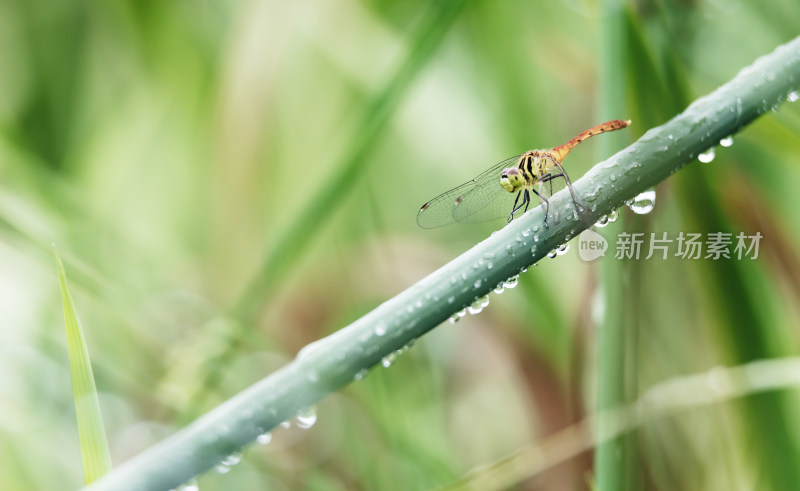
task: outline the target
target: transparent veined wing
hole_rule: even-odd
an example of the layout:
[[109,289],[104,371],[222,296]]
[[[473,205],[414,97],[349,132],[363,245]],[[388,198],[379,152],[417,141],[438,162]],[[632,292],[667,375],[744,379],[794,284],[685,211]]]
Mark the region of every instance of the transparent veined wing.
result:
[[417,224],[423,228],[434,228],[450,224],[454,222],[469,223],[483,222],[510,215],[517,193],[508,193],[500,184],[500,176],[503,169],[514,166],[518,163],[520,156],[516,156],[498,163],[471,180],[438,196],[427,203],[421,208],[417,216]]

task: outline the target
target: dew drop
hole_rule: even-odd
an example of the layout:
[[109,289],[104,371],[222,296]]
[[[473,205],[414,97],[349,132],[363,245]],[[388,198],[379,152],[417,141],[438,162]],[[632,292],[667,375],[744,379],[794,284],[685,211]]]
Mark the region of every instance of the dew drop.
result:
[[467,307],[467,310],[469,314],[474,315],[478,314],[483,310],[480,306],[480,302],[476,300],[471,305]]
[[655,204],[656,193],[654,189],[648,189],[638,195],[632,199],[626,202],[627,206],[636,214],[647,214],[651,212]]
[[608,222],[611,223],[615,222],[618,218],[618,211],[615,209],[610,212],[607,217]]
[[381,365],[386,368],[390,367],[396,358],[396,356],[394,353],[390,353],[382,358],[381,361]]
[[556,254],[559,255],[563,255],[567,253],[569,249],[569,244],[564,243],[566,244],[561,244],[556,250]]
[[493,262],[490,261],[486,263],[488,264],[486,265],[487,269],[492,269],[493,267]]
[[480,288],[482,284],[482,280],[479,279],[475,281],[473,285],[476,289]]
[[287,429],[291,427],[291,422],[288,420],[287,420],[280,423],[280,427]]
[[308,407],[297,412],[296,419],[296,423],[298,428],[305,429],[311,428],[315,424],[317,420],[316,408],[313,406]]
[[459,310],[456,314],[459,318],[464,317],[466,314],[466,308]]
[[196,480],[195,479],[191,479],[185,483],[180,486],[179,485],[178,491],[199,491],[199,487]]
[[224,459],[223,459],[222,463],[228,466],[233,466],[237,464],[241,461],[242,455],[242,454],[237,452],[230,455]]
[[374,334],[379,337],[384,335],[385,334],[387,330],[387,326],[385,322],[380,322],[375,326],[374,330]]
[[609,217],[606,215],[602,215],[595,224],[595,226],[600,227],[605,227],[607,226],[609,222]]
[[723,147],[729,147],[733,145],[733,138],[731,135],[720,140],[719,144]]
[[480,313],[489,304],[489,300],[488,295],[481,297],[477,298],[467,307],[467,311],[472,315],[476,315]]
[[214,467],[217,473],[223,474],[228,473],[232,467],[240,462],[242,457],[240,453],[235,453],[226,457]]
[[456,313],[449,317],[448,321],[450,324],[454,324],[459,321],[461,317]]
[[498,295],[503,293],[505,289],[505,287],[503,283],[500,283],[493,289],[494,293],[498,294]]
[[550,258],[554,258],[557,256],[557,252],[556,249],[554,249],[549,252],[548,251],[547,257]]
[[790,102],[794,102],[800,99],[800,93],[799,95],[797,91],[792,91],[787,94],[786,100]]
[[702,153],[698,154],[698,160],[703,163],[708,163],[712,161],[715,157],[715,151],[714,147],[710,147],[709,149]]
[[257,438],[257,443],[261,444],[262,445],[266,445],[270,443],[272,439],[272,435],[271,432],[267,432],[260,434]]
[[[524,267],[520,268],[520,273],[526,273],[528,270],[528,266],[522,266]],[[534,247],[535,249],[535,246]]]
[[368,373],[368,369],[364,368],[355,373],[354,378],[355,381],[359,381],[365,378]]
[[504,284],[505,288],[509,289],[513,289],[514,288],[518,285],[519,275],[515,275],[510,277],[504,282]]

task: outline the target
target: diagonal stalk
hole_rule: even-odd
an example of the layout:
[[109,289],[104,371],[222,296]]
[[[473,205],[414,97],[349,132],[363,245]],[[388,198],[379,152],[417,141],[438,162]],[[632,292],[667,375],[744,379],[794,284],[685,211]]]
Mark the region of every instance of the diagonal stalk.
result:
[[552,196],[550,227],[545,229],[543,210],[538,206],[430,275],[341,330],[303,349],[295,360],[203,416],[183,430],[123,464],[86,490],[112,490],[169,489],[208,469],[228,455],[253,442],[258,435],[269,430],[331,392],[361,377],[384,357],[407,345],[477,298],[487,294],[499,283],[517,274],[630,198],[662,181],[694,159],[696,155],[749,123],[782,101],[800,85],[800,37],[760,58],[716,91],[695,101],[682,113],[663,125],[649,131],[635,143],[595,166],[582,178],[574,183],[575,190],[591,208],[586,217],[576,216],[568,190],[563,190]]

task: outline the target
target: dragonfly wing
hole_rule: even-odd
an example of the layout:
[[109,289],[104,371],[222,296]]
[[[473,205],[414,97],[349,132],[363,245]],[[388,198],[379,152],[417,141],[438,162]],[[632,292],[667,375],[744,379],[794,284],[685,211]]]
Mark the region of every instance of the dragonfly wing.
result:
[[507,192],[501,186],[499,181],[502,170],[517,163],[519,155],[503,161],[493,166],[469,182],[448,191],[428,202],[420,210],[417,217],[417,224],[423,228],[433,228],[446,225],[455,222],[472,223],[491,220],[506,215],[510,214],[515,195]]
[[501,187],[498,176],[498,181],[491,186],[487,186],[473,189],[455,209],[454,213],[456,221],[463,223],[477,223],[489,221],[501,218],[507,218],[510,214],[514,206],[514,202],[517,196],[518,192],[510,193]]

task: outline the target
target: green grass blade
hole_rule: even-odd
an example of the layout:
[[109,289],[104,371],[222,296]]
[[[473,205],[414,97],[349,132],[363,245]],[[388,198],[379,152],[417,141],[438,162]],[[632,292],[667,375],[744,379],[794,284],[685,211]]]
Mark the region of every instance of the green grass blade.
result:
[[[599,413],[621,406],[629,396],[626,385],[626,372],[629,368],[625,355],[632,327],[625,314],[623,296],[627,293],[619,286],[628,284],[623,280],[625,265],[620,261],[604,261],[601,266],[601,291],[605,307],[597,342],[597,393],[594,410]],[[599,120],[621,118],[626,119],[630,116],[625,109],[626,78],[627,60],[625,56],[627,43],[624,3],[620,0],[603,0],[602,5],[602,23],[600,75],[600,81]],[[634,442],[620,434],[615,438],[597,442],[594,458],[594,476],[596,487],[600,491],[625,489],[622,484],[628,480],[634,467],[627,465],[633,451]],[[597,143],[600,155],[610,155],[613,144],[617,144],[627,135],[619,133],[607,135],[613,137]],[[613,234],[623,226],[620,222],[609,227],[609,233]],[[604,433],[603,420],[599,420],[598,433]]]
[[[520,448],[508,455],[491,463],[478,467],[461,479],[443,487],[438,491],[475,490],[490,491],[507,489],[525,480],[538,475],[591,449],[594,445],[617,439],[649,422],[665,419],[669,416],[708,406],[730,404],[742,400],[755,399],[778,390],[795,389],[800,385],[800,357],[789,357],[777,359],[762,360],[730,367],[715,367],[708,371],[675,377],[650,386],[635,401],[591,416],[539,441]],[[766,489],[793,489],[792,481]],[[710,387],[709,379],[719,383]]]
[[368,157],[383,129],[412,84],[438,47],[466,4],[466,0],[449,0],[433,4],[418,30],[412,36],[411,49],[407,57],[377,96],[367,104],[342,156],[334,167],[336,171],[321,188],[307,194],[313,197],[294,218],[286,231],[278,237],[266,252],[263,262],[234,309],[235,317],[247,321],[253,317],[281,275],[290,270],[293,263],[308,244],[313,235],[307,232],[320,226],[352,187],[368,161]]
[[84,473],[84,479],[87,484],[93,482],[111,470],[111,458],[101,414],[89,355],[78,316],[68,287],[67,278],[61,258],[54,246],[54,251],[57,264],[64,311],[67,343],[73,392]]

